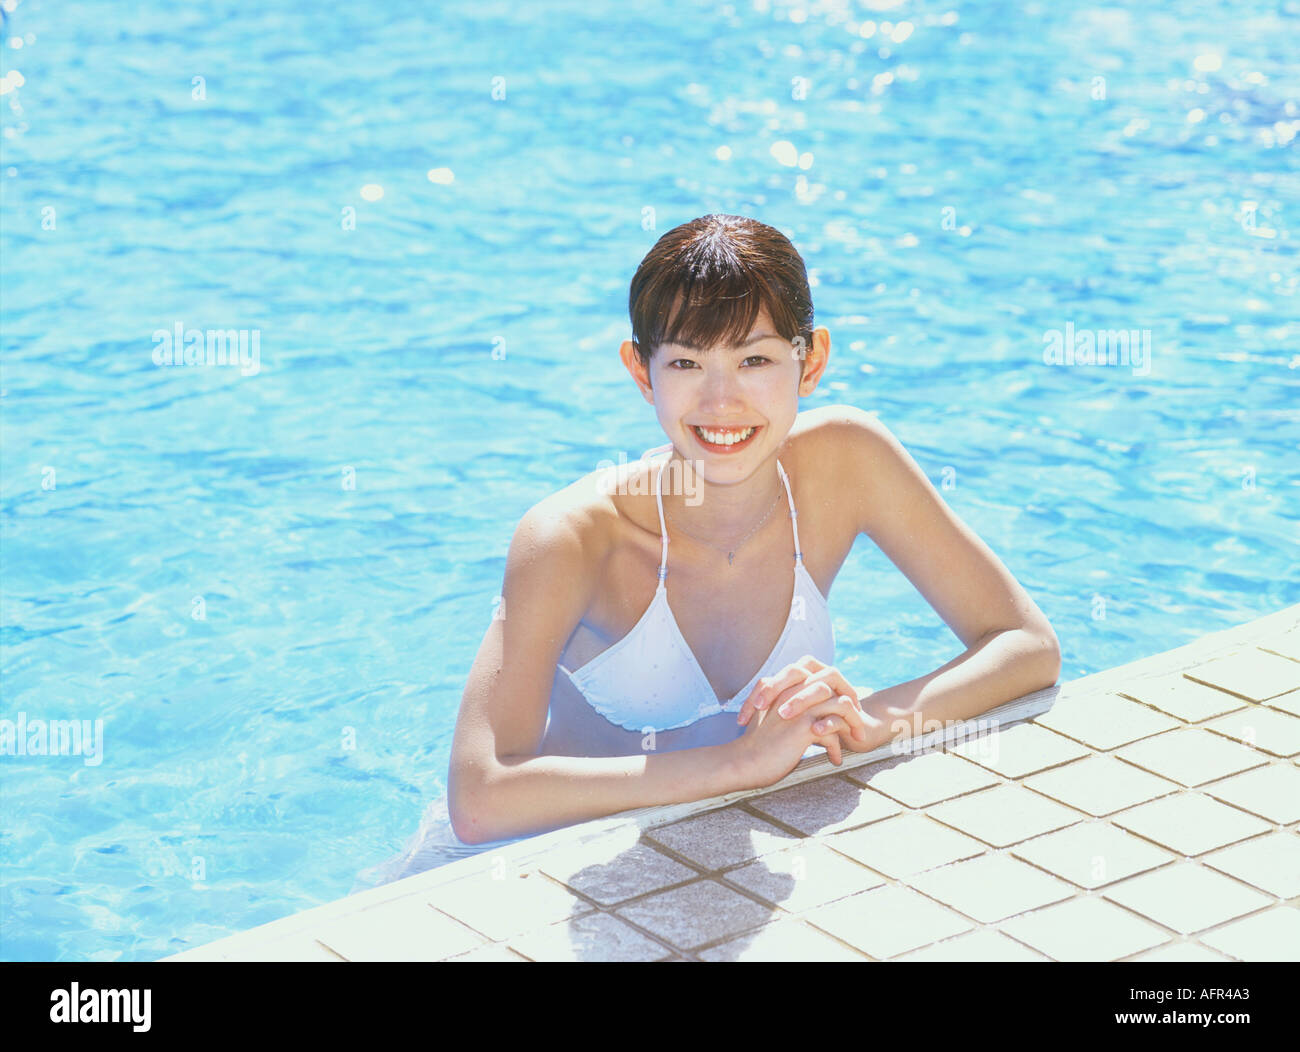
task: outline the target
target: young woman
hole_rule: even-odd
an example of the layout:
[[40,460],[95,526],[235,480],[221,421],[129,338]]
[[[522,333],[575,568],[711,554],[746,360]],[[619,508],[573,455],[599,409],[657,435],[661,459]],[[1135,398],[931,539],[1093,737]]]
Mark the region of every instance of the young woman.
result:
[[[633,339],[621,345],[622,360],[670,441],[628,468],[597,470],[536,504],[517,525],[507,556],[501,608],[481,644],[463,695],[451,755],[447,803],[454,835],[469,845],[526,835],[638,807],[689,801],[775,783],[791,772],[811,745],[823,746],[837,765],[844,750],[871,751],[900,733],[893,724],[966,718],[1055,682],[1060,670],[1059,644],[1046,618],[992,551],[955,516],[890,431],[866,411],[840,404],[799,413],[799,398],[813,394],[827,367],[832,343],[825,327],[816,328],[804,263],[786,237],[753,219],[710,214],[661,236],[637,270],[629,291]],[[963,654],[926,676],[877,691],[850,684],[834,665],[834,640],[825,596],[858,534],[866,534],[912,582],[967,648]]]

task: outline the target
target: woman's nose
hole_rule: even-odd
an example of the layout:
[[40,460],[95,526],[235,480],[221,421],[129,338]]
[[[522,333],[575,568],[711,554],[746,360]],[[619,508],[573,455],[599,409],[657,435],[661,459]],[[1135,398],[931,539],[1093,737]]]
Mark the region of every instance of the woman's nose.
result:
[[738,376],[727,369],[712,370],[706,377],[704,382],[702,396],[710,406],[729,406],[741,400],[742,386]]

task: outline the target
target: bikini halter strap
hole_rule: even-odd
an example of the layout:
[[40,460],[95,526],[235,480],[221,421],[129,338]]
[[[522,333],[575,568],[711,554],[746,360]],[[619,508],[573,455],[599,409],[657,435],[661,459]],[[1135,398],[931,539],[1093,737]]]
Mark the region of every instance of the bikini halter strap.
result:
[[[662,541],[661,563],[658,572],[658,588],[663,589],[667,571],[667,558],[669,539],[667,534],[662,501],[662,475],[671,457],[667,457],[659,467],[656,477],[655,491]],[[801,564],[803,560],[797,529],[797,515],[787,474],[778,459],[776,464],[789,501],[796,561]]]

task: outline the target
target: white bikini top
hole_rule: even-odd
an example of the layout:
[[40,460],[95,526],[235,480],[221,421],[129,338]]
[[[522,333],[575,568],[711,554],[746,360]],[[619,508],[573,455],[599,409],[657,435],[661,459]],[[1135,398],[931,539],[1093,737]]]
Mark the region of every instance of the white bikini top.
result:
[[656,473],[655,492],[662,536],[662,556],[655,595],[642,616],[629,633],[575,671],[558,664],[594,710],[616,726],[639,733],[679,729],[720,712],[737,712],[760,678],[768,676],[809,654],[828,664],[834,664],[834,634],[827,601],[804,566],[797,531],[797,517],[786,472],[778,459],[777,466],[789,500],[794,546],[794,588],[791,611],[779,640],[747,685],[724,702],[719,700],[680,630],[667,601],[666,587],[668,539],[662,502],[661,478],[672,452],[671,444],[647,451],[643,459],[666,451],[669,455]]

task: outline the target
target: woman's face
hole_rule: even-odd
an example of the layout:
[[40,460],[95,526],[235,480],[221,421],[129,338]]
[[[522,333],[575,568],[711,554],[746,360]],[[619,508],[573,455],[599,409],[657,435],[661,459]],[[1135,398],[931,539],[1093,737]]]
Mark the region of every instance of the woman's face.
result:
[[651,396],[660,424],[680,454],[687,460],[698,461],[709,481],[726,482],[746,477],[779,448],[795,422],[800,394],[809,394],[817,381],[806,370],[803,384],[800,377],[805,349],[780,336],[763,309],[748,337],[738,346],[699,350],[666,342],[655,350],[648,367]]

